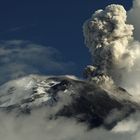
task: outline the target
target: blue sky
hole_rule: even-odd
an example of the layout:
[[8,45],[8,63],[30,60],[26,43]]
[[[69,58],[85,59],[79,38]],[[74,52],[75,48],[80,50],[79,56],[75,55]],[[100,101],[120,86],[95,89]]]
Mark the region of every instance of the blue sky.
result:
[[[74,74],[80,76],[82,75],[82,71],[86,65],[91,63],[90,59],[90,55],[87,49],[84,44],[84,40],[82,32],[82,26],[84,21],[89,18],[94,11],[98,9],[103,8],[108,5],[113,3],[120,4],[124,6],[127,11],[132,7],[132,0],[53,0],[37,1],[33,0],[23,1],[22,2],[18,0],[12,1],[4,0],[6,1],[1,2],[0,7],[0,19],[1,17],[0,26],[0,39],[5,41],[10,40],[27,40],[33,43],[33,44],[37,44],[41,46],[52,47],[59,51],[60,54],[58,56],[60,60],[66,63],[70,63],[70,67],[65,70],[52,71],[52,74]],[[51,74],[51,71],[41,70],[43,74]],[[69,68],[74,67],[76,68]]]

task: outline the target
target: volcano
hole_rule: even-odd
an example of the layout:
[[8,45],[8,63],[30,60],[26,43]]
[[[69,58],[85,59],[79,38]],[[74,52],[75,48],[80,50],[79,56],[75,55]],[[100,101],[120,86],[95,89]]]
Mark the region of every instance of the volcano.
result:
[[[50,107],[50,109],[59,106],[57,111],[53,112],[49,117],[51,119],[56,119],[59,117],[74,118],[80,123],[86,123],[90,129],[96,127],[103,126],[109,129],[113,128],[115,124],[136,111],[140,109],[140,105],[133,101],[133,96],[129,94],[126,90],[120,87],[115,86],[109,89],[107,89],[93,82],[89,82],[84,80],[81,80],[73,76],[48,76],[30,75],[22,78],[10,81],[1,86],[0,87],[0,109],[8,113],[12,111],[19,115],[25,114],[30,115],[32,114],[32,110],[35,110],[42,107]],[[107,121],[107,117],[115,115],[112,121]]]

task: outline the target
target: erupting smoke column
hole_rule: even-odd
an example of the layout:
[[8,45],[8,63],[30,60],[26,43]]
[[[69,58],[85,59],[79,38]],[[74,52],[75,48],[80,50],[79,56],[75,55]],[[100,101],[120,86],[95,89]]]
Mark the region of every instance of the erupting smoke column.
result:
[[89,49],[92,55],[93,61],[92,76],[95,77],[101,77],[105,76],[117,82],[121,73],[120,71],[125,69],[126,70],[131,70],[134,64],[135,58],[136,60],[135,52],[132,47],[133,39],[132,34],[133,36],[133,25],[126,24],[126,21],[127,17],[125,9],[120,5],[113,5],[106,6],[105,10],[99,10],[94,13],[91,18],[84,23],[83,29],[85,40],[86,45]]

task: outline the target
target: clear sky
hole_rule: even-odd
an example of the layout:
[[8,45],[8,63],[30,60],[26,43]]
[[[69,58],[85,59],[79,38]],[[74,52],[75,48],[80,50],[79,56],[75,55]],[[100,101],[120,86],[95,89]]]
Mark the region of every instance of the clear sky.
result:
[[[90,55],[87,48],[85,47],[84,42],[82,31],[82,26],[84,21],[89,18],[94,11],[98,9],[103,8],[108,5],[113,3],[122,4],[128,11],[132,6],[132,0],[47,0],[41,1],[30,0],[26,1],[12,0],[6,0],[0,3],[0,40],[28,40],[37,44],[54,47],[61,52],[62,58],[65,62],[67,61],[75,63],[75,69],[71,71],[69,69],[69,74],[75,74],[81,76],[82,71],[85,66],[90,63]],[[67,74],[64,70],[61,74]],[[58,73],[53,73],[56,74]]]

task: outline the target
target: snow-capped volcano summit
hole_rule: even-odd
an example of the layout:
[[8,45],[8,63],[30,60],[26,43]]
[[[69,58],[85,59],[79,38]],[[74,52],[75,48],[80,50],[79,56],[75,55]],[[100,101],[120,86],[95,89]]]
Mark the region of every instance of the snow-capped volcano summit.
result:
[[[54,101],[57,100],[55,96],[57,92],[61,91],[66,92],[67,87],[69,83],[67,82],[70,82],[66,80],[70,79],[66,76],[65,78],[63,77],[52,77],[32,75],[28,75],[30,76],[19,78],[21,79],[13,80],[5,84],[0,87],[0,94],[1,92],[0,99],[0,108],[24,108],[25,106],[28,107],[26,106],[33,108],[31,107],[39,106],[43,104],[52,104],[54,99]],[[71,78],[70,80],[72,80]]]
[[[124,89],[115,87],[115,86],[111,89],[106,89],[100,86],[93,82],[82,81],[71,76],[48,76],[28,75],[30,76],[23,77],[19,79],[11,81],[0,86],[0,108],[5,111],[15,111],[19,115],[22,113],[26,114],[30,114],[34,109],[41,107],[51,107],[49,108],[58,107],[57,111],[54,112],[50,115],[57,117],[63,116],[64,117],[70,117],[74,118],[80,122],[86,122],[91,128],[102,125],[102,124],[108,128],[112,127],[117,121],[121,120],[129,115],[136,110],[140,109],[139,105],[133,101],[132,96],[125,91]],[[108,116],[114,114],[115,111],[119,111],[121,115],[116,115],[114,119],[110,122],[105,121]]]

